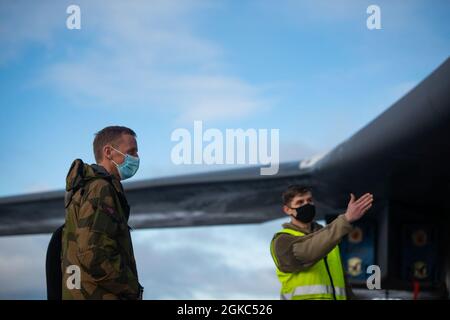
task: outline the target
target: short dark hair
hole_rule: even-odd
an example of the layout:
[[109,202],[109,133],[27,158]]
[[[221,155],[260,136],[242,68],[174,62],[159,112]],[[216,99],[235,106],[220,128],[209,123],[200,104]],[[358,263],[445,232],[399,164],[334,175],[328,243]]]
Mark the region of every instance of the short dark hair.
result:
[[108,126],[97,132],[94,139],[93,144],[93,149],[96,162],[99,163],[102,159],[103,155],[102,154],[102,150],[105,145],[110,144],[114,144],[121,138],[123,134],[129,134],[136,138],[136,133],[132,129],[122,126]]
[[302,195],[308,192],[312,192],[310,188],[306,186],[296,185],[290,185],[282,194],[282,201],[284,205],[289,205],[293,198],[298,195]]

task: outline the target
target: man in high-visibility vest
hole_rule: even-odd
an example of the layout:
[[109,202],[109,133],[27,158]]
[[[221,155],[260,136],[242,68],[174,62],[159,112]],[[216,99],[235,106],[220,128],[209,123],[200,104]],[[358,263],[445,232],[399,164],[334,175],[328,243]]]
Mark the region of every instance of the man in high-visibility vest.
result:
[[308,188],[292,184],[282,195],[283,211],[292,218],[290,222],[283,224],[283,229],[275,234],[271,243],[271,253],[276,266],[276,272],[281,285],[281,299],[290,300],[346,300],[352,295],[346,284],[346,281],[338,245],[342,238],[352,230],[351,223],[356,221],[362,217],[372,205],[374,195],[367,193],[357,199],[351,194],[346,212],[340,215],[331,223],[324,227],[314,221],[315,211],[312,194]]

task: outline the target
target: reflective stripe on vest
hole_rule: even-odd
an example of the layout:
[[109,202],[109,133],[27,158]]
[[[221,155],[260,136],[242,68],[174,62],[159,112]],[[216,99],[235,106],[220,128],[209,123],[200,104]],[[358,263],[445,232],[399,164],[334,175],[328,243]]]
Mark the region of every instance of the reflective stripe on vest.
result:
[[[311,285],[309,286],[304,286],[296,287],[293,293],[291,293],[281,294],[281,299],[284,300],[291,300],[293,296],[308,295],[333,295],[333,288],[332,286],[322,285]],[[335,287],[335,292],[336,296],[340,296],[345,297],[346,295],[345,288]]]
[[[295,236],[304,236],[304,233],[291,229],[286,228],[278,232],[273,238],[271,244],[271,254],[276,266],[276,272],[281,285],[281,299],[297,300],[300,299],[330,299],[345,300],[346,298],[344,273],[341,262],[339,249],[338,245],[327,254],[327,262],[329,266],[329,274],[324,259],[320,260],[310,267],[297,273],[288,273],[282,272],[279,268],[279,263],[274,250],[274,241],[277,235],[281,233],[286,233]],[[334,292],[332,285],[334,285]]]

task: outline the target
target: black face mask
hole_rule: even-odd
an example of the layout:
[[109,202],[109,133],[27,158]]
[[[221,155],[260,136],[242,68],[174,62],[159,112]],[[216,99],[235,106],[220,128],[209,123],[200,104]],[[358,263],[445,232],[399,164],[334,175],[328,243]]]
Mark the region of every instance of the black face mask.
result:
[[297,214],[294,218],[303,223],[308,223],[312,222],[315,216],[315,206],[312,204],[308,203],[296,209]]

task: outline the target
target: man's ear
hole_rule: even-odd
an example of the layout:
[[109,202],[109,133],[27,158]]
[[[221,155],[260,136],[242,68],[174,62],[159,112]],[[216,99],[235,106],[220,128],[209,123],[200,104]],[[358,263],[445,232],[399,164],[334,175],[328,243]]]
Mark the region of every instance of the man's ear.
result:
[[290,209],[288,206],[284,205],[283,206],[283,210],[285,214],[290,215],[292,214],[289,213]]
[[110,145],[105,145],[103,148],[103,155],[105,159],[111,159],[112,157],[111,152],[112,154],[112,149]]

